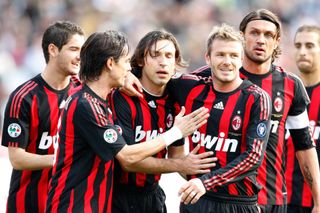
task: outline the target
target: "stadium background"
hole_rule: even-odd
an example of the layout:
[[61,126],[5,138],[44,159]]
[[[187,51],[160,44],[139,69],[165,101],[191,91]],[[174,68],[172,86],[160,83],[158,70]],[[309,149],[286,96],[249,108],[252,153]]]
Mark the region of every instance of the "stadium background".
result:
[[[3,112],[7,98],[11,91],[23,82],[42,71],[45,65],[41,47],[41,40],[44,29],[51,23],[57,20],[70,20],[79,24],[84,29],[87,36],[96,31],[103,31],[107,29],[117,29],[127,34],[133,50],[141,37],[150,30],[162,28],[169,30],[176,36],[180,44],[184,57],[190,64],[189,68],[182,71],[187,72],[205,64],[204,58],[205,42],[208,34],[214,25],[224,22],[237,27],[243,16],[253,9],[266,8],[276,13],[280,18],[283,24],[282,39],[281,44],[282,52],[281,59],[275,62],[287,70],[296,73],[297,71],[292,57],[293,47],[292,41],[295,30],[302,24],[320,24],[320,0],[293,0],[289,1],[269,0],[139,0],[48,0],[44,1],[38,0],[0,0],[0,127],[1,131]],[[184,181],[176,174],[162,176],[161,183],[167,195],[168,213],[178,212],[179,199],[176,193]],[[8,159],[6,148],[0,147],[0,212],[5,212],[6,199],[8,191],[11,171],[11,166]]]

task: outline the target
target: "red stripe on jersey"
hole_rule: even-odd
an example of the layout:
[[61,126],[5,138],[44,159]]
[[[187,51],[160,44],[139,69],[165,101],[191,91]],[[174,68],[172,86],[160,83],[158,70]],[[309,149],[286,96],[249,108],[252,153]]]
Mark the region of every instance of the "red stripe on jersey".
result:
[[[266,186],[267,178],[267,163],[266,159],[268,158],[266,152],[264,154],[263,160],[261,165],[258,169],[258,174],[257,179],[259,183],[263,186],[262,190],[260,190],[258,197],[258,203],[261,204],[267,204],[267,190],[265,186]],[[269,77],[263,79],[261,83],[261,87],[271,98],[272,100],[272,75],[267,76]]]
[[241,153],[242,153],[247,150],[247,144],[245,142],[246,140],[247,130],[250,119],[252,105],[254,102],[254,97],[251,95],[250,95],[247,100],[246,105],[243,124],[242,132],[242,136],[241,141],[243,141],[243,143],[241,143]]
[[[107,177],[111,177],[110,186],[111,184],[110,189],[108,196],[107,203],[107,213],[111,213],[112,211],[112,203],[113,187],[114,183],[113,178],[114,165],[114,161],[113,160],[108,162],[105,168],[106,173],[105,174],[106,178],[106,182],[108,182]],[[109,171],[112,174],[108,174]],[[103,209],[101,209],[101,212],[103,212]],[[111,168],[111,172],[110,170]]]
[[24,170],[22,173],[20,182],[20,186],[19,190],[16,194],[16,206],[17,212],[21,213],[25,213],[26,209],[25,208],[25,202],[27,187],[29,185],[31,178],[32,171],[30,170]]
[[92,167],[93,169],[94,167],[95,171],[90,171],[90,174],[87,179],[87,188],[84,197],[84,212],[91,213],[92,213],[91,202],[90,203],[92,196],[93,198],[94,192],[94,188],[93,190],[94,184],[94,182],[96,178],[99,167],[99,165],[101,161],[99,158],[100,157],[95,157],[94,163]]
[[[165,107],[165,103],[166,103],[165,99],[159,99],[161,100],[156,100],[157,106],[158,123],[157,123],[159,128],[158,132],[161,133],[162,133],[160,130],[161,127],[162,131],[165,131],[166,127],[166,125],[165,127],[167,117],[166,116]],[[166,149],[164,149],[157,153],[157,158],[164,158],[166,153]],[[159,181],[161,176],[161,174],[155,174],[155,181]]]
[[[314,88],[311,95],[311,100],[308,111],[309,119],[313,121],[318,122],[319,118],[320,106],[320,95],[319,97],[320,90],[320,86]],[[311,190],[304,180],[303,186],[302,201],[302,206],[306,206],[311,207],[313,203]],[[316,123],[316,124],[317,125],[319,123]],[[318,143],[317,146],[319,145]]]
[[[237,102],[240,95],[240,91],[237,92],[229,97],[228,99],[222,115],[220,120],[225,122],[220,122],[219,129],[219,138],[221,133],[224,133],[226,137],[229,133],[229,128],[232,115],[232,111],[233,112]],[[224,151],[216,151],[216,156],[219,160],[221,167],[225,167],[227,164],[227,153]],[[224,140],[223,143],[222,142],[221,147],[223,147],[225,142]]]
[[319,117],[320,109],[320,86],[319,86],[314,89],[310,98],[311,98],[311,101],[309,107],[309,119],[314,121],[318,121]]
[[13,117],[18,118],[19,116],[19,112],[20,106],[17,104],[21,103],[21,101],[28,93],[30,91],[37,85],[35,82],[31,81],[29,81],[22,87],[19,90],[15,95],[12,100],[12,104],[10,108],[10,117]]
[[[61,175],[58,179],[57,187],[56,187],[52,200],[52,207],[51,212],[58,212],[58,210],[59,200],[63,190],[64,190],[66,181],[71,168],[70,166],[65,166],[62,171]],[[70,137],[66,137],[65,144],[65,152],[64,165],[71,165],[73,161],[74,138]],[[66,135],[73,135],[74,131],[74,126],[72,121],[75,110],[77,104],[78,98],[76,98],[76,100],[72,102],[70,106],[69,105],[69,110],[66,116],[67,121],[66,130]]]
[[[141,109],[143,112],[143,128],[145,131],[148,130],[152,130],[151,117],[151,115],[149,109],[148,104],[145,99],[141,99],[140,104]],[[146,178],[147,180],[147,175],[144,173],[136,173],[136,185],[141,187],[145,186]],[[145,137],[145,138],[142,139],[141,142],[146,142],[147,133]]]
[[74,189],[72,189],[70,195],[70,201],[69,206],[67,210],[68,213],[72,213],[72,209],[74,204]]
[[256,193],[253,191],[253,188],[252,183],[248,177],[245,177],[243,181],[243,182],[247,189],[247,191],[246,191],[248,196],[252,196]]
[[30,91],[36,87],[37,87],[37,84],[33,84],[35,85],[31,85],[33,86],[31,87],[26,91],[25,92],[25,93],[21,95],[19,99],[17,101],[16,110],[14,114],[16,118],[19,118],[19,114],[21,106],[22,101],[25,95],[27,95]]
[[[129,105],[131,112],[131,116],[132,126],[133,130],[135,126],[135,121],[137,113],[137,111],[134,103],[132,99],[126,95],[122,95],[122,96],[126,101]],[[120,182],[123,183],[128,183],[129,181],[129,174],[130,173],[122,171],[124,172],[121,173],[121,178]],[[114,110],[113,110],[113,112],[117,112]],[[112,105],[113,107],[115,106],[113,105]],[[113,113],[115,114],[117,113]]]
[[[50,109],[50,119],[51,123],[50,130],[51,135],[55,135],[57,134],[57,130],[59,118],[60,110],[59,102],[59,98],[57,94],[51,91],[46,88],[44,88],[45,92],[46,92]],[[54,148],[52,143],[52,146],[49,147],[48,152],[49,153],[51,154],[54,153]],[[54,141],[53,142],[54,144]]]
[[292,178],[294,174],[295,154],[293,143],[291,138],[290,136],[286,142],[287,148],[287,153],[286,168],[285,175],[286,179],[287,197],[288,203],[290,203],[292,195],[292,191],[293,187],[292,182]]
[[[205,85],[199,85],[201,86],[196,86],[196,87],[192,89],[186,98],[186,100],[193,100],[202,92],[205,87]],[[193,103],[192,101],[188,101],[185,103],[185,107],[186,111],[185,113],[186,115],[191,113],[192,111],[192,107]],[[191,139],[192,136],[189,136],[189,150],[193,150],[194,149],[194,145]],[[200,147],[199,151],[197,152],[200,153],[205,152],[205,151],[204,147]],[[205,125],[206,128],[206,124],[200,128],[204,128]],[[209,109],[211,109],[210,107]]]
[[[204,99],[204,104],[203,106],[210,110],[211,108],[212,110],[212,106],[216,97],[212,90],[210,90],[206,99],[205,101]],[[193,100],[202,92],[205,87],[205,85],[202,85],[195,87],[189,94],[186,100]],[[193,102],[191,101],[187,101],[186,104],[185,109],[186,107],[186,113],[184,114],[189,114],[192,112],[192,108]],[[189,137],[189,149],[191,152],[194,148],[194,145],[191,138],[192,136],[191,134]],[[207,127],[207,123],[202,126],[199,129],[200,132],[206,132]],[[199,153],[204,153],[205,151],[205,147],[203,146],[201,146],[198,152]],[[191,178],[197,178],[197,176],[195,175],[191,175]],[[201,140],[200,143],[202,143]]]
[[[112,165],[112,172],[113,170],[113,164],[110,163],[114,161],[108,161],[104,166],[104,177],[102,181],[101,182],[99,189],[100,191],[99,190],[98,208],[99,210],[97,211],[103,213],[103,208],[105,205],[107,197],[106,199],[107,184],[108,174],[108,173],[111,166]],[[111,201],[109,200],[112,200],[113,188],[111,188],[109,192],[108,201],[107,199],[108,204],[108,208],[111,207]],[[113,186],[113,179],[112,177],[111,186]]]
[[[276,149],[276,153],[277,153],[274,166],[276,170],[277,171],[282,171],[283,160],[282,158],[284,150],[283,149],[283,143],[285,140],[284,135],[285,129],[285,125],[280,125],[281,123],[285,123],[286,118],[288,117],[284,116],[282,118],[278,127],[279,128],[278,133],[279,131],[278,137],[278,141]],[[287,91],[284,95],[284,100],[287,100],[291,104],[294,97],[293,90],[294,92],[294,81],[288,78],[284,78],[284,87]],[[284,179],[282,176],[281,172],[277,172],[276,176],[275,181],[276,179],[276,189],[281,189],[284,184]],[[283,195],[282,190],[276,190],[276,204],[282,204],[283,200]],[[283,110],[284,112],[288,112],[290,107],[290,105],[286,104],[284,104],[284,108]]]

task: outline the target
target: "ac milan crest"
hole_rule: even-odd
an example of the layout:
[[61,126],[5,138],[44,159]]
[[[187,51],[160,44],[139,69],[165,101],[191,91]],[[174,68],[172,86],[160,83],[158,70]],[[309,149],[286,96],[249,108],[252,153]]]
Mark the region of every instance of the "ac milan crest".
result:
[[274,101],[274,108],[276,112],[280,112],[282,110],[283,106],[283,102],[281,98],[280,97],[276,97]]
[[232,122],[232,126],[234,130],[239,130],[241,126],[242,122],[242,120],[240,116],[236,115],[233,119]]
[[171,128],[173,124],[173,117],[171,113],[169,113],[166,119],[166,124],[168,128]]

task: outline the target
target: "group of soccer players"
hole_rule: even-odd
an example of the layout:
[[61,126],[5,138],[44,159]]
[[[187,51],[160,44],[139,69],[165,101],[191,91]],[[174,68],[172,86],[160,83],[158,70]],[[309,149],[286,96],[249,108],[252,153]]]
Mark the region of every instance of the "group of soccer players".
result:
[[[119,31],[94,32],[85,42],[83,30],[71,22],[57,22],[47,28],[43,36],[42,46],[47,65],[43,72],[20,86],[11,94],[6,108],[1,145],[7,146],[13,168],[7,205],[8,212],[166,212],[165,195],[158,183],[161,173],[178,172],[189,180],[180,189],[182,212],[320,212],[320,182],[319,165],[315,145],[319,139],[320,99],[316,92],[320,89],[320,28],[316,26],[303,26],[298,29],[294,41],[296,52],[295,58],[302,80],[273,63],[280,54],[281,23],[275,14],[265,9],[249,12],[242,20],[238,31],[225,24],[215,27],[209,35],[205,56],[207,65],[187,75],[174,75],[177,68],[186,66],[177,41],[172,34],[164,30],[151,31],[141,39],[130,61],[128,40]],[[188,141],[190,154],[184,155],[184,141]],[[125,85],[126,91],[115,89]],[[74,77],[79,73],[81,83]],[[290,137],[284,137],[287,129]]]

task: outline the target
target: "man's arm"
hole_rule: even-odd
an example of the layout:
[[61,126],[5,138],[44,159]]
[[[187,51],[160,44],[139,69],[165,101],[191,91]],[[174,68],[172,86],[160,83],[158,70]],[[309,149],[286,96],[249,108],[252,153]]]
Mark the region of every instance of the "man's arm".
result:
[[210,158],[211,155],[213,155],[213,152],[207,152],[200,154],[196,154],[201,146],[199,144],[195,149],[190,152],[186,157],[184,151],[184,146],[176,146],[178,147],[170,146],[169,148],[168,155],[169,159],[162,159],[153,157],[149,157],[137,163],[130,165],[127,169],[127,171],[132,172],[141,172],[151,174],[169,173],[174,172],[179,172],[185,174],[191,175],[196,174],[202,174],[210,172],[210,168],[215,166],[215,162],[218,158]]
[[17,147],[8,147],[9,158],[12,165],[14,169],[19,170],[37,170],[52,167],[53,165],[54,154],[46,155],[42,155],[30,153],[25,151],[25,149]]
[[[146,142],[128,146],[126,145],[119,151],[115,157],[118,159],[121,165],[125,170],[129,170],[132,165],[160,151],[166,147],[170,145],[177,140],[185,137],[192,133],[197,129],[207,122],[208,115],[208,110],[202,107],[185,116],[183,116],[185,112],[184,106],[181,111],[175,118],[174,127],[152,140]],[[176,136],[179,131],[180,136],[178,137]]]

